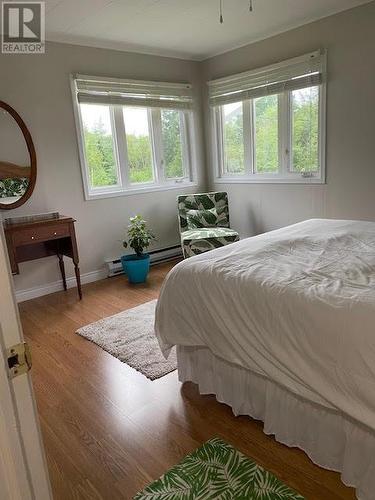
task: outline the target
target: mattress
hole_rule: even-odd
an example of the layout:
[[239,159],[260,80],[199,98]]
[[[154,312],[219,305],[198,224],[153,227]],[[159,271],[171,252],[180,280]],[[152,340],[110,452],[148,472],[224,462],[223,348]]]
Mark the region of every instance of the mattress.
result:
[[268,378],[297,395],[308,400],[338,411],[375,430],[375,223],[369,222],[314,219],[256,236],[183,261],[173,268],[164,282],[156,309],[155,330],[163,353],[167,356],[172,346],[206,346],[216,356]]

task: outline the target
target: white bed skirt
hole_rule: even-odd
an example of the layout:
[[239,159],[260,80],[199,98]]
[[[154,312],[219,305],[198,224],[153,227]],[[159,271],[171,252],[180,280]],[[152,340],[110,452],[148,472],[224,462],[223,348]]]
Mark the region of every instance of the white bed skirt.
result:
[[342,480],[346,485],[355,487],[358,500],[375,500],[375,432],[337,412],[325,408],[298,397],[277,384],[258,375],[213,355],[209,349],[202,347],[187,347],[177,346],[179,380],[183,382],[191,381],[199,385],[200,394],[214,394],[219,402],[225,403],[232,407],[234,415],[247,415],[264,422],[264,432],[269,435],[274,435],[276,440],[291,447],[297,447],[305,451],[314,463],[324,468],[340,472]]

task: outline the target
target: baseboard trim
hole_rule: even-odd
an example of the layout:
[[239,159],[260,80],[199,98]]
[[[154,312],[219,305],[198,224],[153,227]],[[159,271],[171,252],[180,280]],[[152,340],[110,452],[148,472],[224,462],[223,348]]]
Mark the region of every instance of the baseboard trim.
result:
[[[54,282],[50,283],[37,287],[21,290],[15,292],[17,302],[19,303],[28,300],[46,295],[57,292],[63,290],[63,284],[61,280]],[[101,270],[92,271],[81,275],[81,280],[82,284],[85,284],[97,281],[103,279],[107,277],[107,273],[105,269],[99,269]],[[76,281],[75,277],[68,277],[67,280],[67,287],[70,288],[76,287]]]

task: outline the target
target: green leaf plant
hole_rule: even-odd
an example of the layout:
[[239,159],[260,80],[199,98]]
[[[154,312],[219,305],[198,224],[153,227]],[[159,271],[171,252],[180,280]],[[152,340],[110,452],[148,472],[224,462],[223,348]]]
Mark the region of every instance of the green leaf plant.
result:
[[152,241],[156,239],[154,234],[147,226],[146,222],[141,215],[136,215],[130,218],[130,223],[128,227],[128,241],[124,239],[123,244],[124,248],[130,247],[133,249],[137,256],[140,256],[144,253],[142,252],[149,247]]

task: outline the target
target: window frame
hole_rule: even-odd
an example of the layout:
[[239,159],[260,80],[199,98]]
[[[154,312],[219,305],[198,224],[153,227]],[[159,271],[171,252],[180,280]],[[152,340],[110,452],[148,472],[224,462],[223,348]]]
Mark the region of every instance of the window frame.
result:
[[179,112],[180,120],[181,143],[184,177],[169,179],[165,177],[162,163],[163,147],[161,132],[161,112],[163,108],[140,107],[147,110],[150,138],[152,149],[152,153],[154,180],[149,182],[139,183],[131,183],[129,166],[128,161],[125,122],[123,115],[124,104],[115,105],[101,104],[109,108],[111,123],[114,154],[117,170],[117,184],[113,186],[95,187],[91,185],[90,175],[87,161],[83,122],[80,104],[76,96],[75,81],[72,75],[71,80],[71,86],[73,98],[73,108],[77,134],[79,155],[85,200],[92,200],[96,199],[123,196],[191,187],[197,185],[196,176],[195,142],[194,111],[185,109],[174,109]]
[[[111,129],[112,134],[113,152],[115,164],[117,175],[117,184],[110,186],[103,186],[96,188],[91,188],[94,192],[97,190],[103,192],[108,193],[119,190],[121,187],[121,170],[119,160],[119,149],[117,141],[117,137],[115,123],[115,115],[114,111],[111,107],[105,106],[108,107]],[[82,157],[85,163],[85,172],[87,185],[90,186],[91,185],[89,169],[87,159],[85,144],[85,139],[83,121],[81,112],[78,110],[79,114],[80,130],[80,137],[82,145]]]
[[291,91],[282,92],[278,94],[278,101],[279,129],[278,133],[279,143],[279,171],[274,173],[263,173],[255,172],[256,152],[254,112],[254,98],[242,101],[243,105],[244,155],[245,173],[231,174],[226,173],[224,167],[225,155],[224,151],[223,106],[211,107],[211,126],[212,132],[213,164],[217,166],[214,170],[214,183],[246,183],[303,184],[326,184],[326,83],[324,82],[319,85],[312,85],[311,87],[319,86],[319,109],[318,114],[319,118],[319,137],[318,141],[319,145],[318,157],[320,169],[310,176],[305,176],[301,173],[291,171],[293,158],[292,143],[292,106]]

